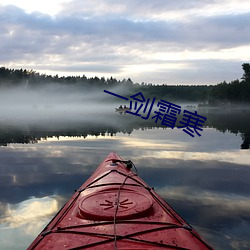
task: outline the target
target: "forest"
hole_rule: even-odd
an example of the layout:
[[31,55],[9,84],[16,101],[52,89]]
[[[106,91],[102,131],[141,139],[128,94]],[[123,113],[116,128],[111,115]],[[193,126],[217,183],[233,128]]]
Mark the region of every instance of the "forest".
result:
[[151,83],[134,83],[130,78],[121,80],[111,77],[106,79],[103,77],[92,77],[88,78],[84,75],[80,76],[64,76],[60,77],[57,75],[54,76],[45,74],[41,74],[33,70],[19,69],[11,69],[3,67],[0,67],[0,87],[5,88],[21,87],[22,88],[31,88],[33,89],[54,84],[61,84],[78,88],[84,92],[91,90],[112,90],[117,88],[120,92],[116,94],[129,96],[139,92],[142,92],[145,97],[154,97],[159,100],[162,99],[170,101],[175,101],[198,102],[202,106],[212,106],[246,104],[250,104],[250,63],[242,63],[243,75],[241,79],[232,80],[231,82],[222,82],[215,85],[168,85],[170,84],[155,85]]

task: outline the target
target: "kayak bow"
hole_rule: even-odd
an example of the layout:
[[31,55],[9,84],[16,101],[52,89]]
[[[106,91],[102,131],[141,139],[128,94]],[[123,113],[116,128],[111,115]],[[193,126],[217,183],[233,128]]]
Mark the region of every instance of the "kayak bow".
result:
[[125,161],[115,153],[110,153],[91,176],[74,194],[71,198],[37,237],[28,249],[116,249],[151,249],[212,249],[189,224],[174,211],[172,207],[168,204],[131,169],[135,166],[131,161]]

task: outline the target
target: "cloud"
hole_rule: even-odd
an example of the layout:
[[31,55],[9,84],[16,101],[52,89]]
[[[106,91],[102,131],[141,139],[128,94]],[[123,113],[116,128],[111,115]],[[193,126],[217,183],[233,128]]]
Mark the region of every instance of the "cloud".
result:
[[[130,77],[136,81],[150,81],[154,83],[163,83],[164,79],[172,83],[180,82],[189,83],[193,81],[203,83],[214,83],[226,80],[233,80],[241,77],[240,66],[242,62],[250,59],[245,55],[243,59],[239,48],[244,47],[249,48],[250,32],[248,23],[250,22],[250,13],[245,9],[238,7],[233,12],[234,1],[186,1],[170,2],[160,1],[133,1],[119,2],[111,0],[101,1],[75,1],[65,2],[64,8],[54,16],[36,11],[30,13],[19,7],[8,5],[0,7],[0,36],[1,42],[0,49],[1,57],[0,62],[3,66],[30,68],[44,72],[80,74],[87,74],[102,76],[114,76],[120,79]],[[232,62],[228,55],[227,49],[235,50],[233,61],[240,68],[231,71]],[[201,80],[199,70],[207,72]],[[211,66],[222,63],[224,67],[218,68]],[[247,2],[243,0],[243,7],[246,8]],[[205,62],[209,67],[202,68]],[[162,55],[161,60],[157,59],[158,55]],[[217,57],[212,58],[216,51]],[[197,72],[192,69],[197,68]],[[218,73],[214,74],[215,69]]]
[[95,16],[113,16],[126,17],[128,16],[135,19],[141,19],[143,20],[167,18],[169,20],[187,17],[193,17],[193,15],[201,16],[201,13],[208,13],[219,9],[219,10],[227,13],[231,11],[232,12],[239,12],[244,10],[245,6],[249,4],[247,0],[244,0],[241,2],[242,6],[235,5],[233,0],[229,1],[228,0],[212,1],[206,0],[202,1],[194,0],[184,1],[186,0],[172,1],[167,1],[157,0],[153,1],[147,0],[143,1],[139,0],[130,0],[119,2],[112,0],[106,0],[102,1],[94,0],[88,0],[83,2],[79,0],[74,0],[66,3],[65,2],[64,9],[60,12],[64,15],[76,15],[90,17]]
[[[95,17],[69,16],[58,15],[56,18],[37,12],[29,14],[14,6],[7,6],[2,8],[1,14],[3,22],[2,27],[6,34],[13,42],[12,35],[19,39],[20,45],[20,35],[25,41],[29,41],[27,47],[32,45],[41,46],[53,45],[54,49],[59,44],[58,48],[65,48],[65,46],[74,47],[74,44],[81,45],[81,42],[86,44],[92,44],[93,48],[97,44],[105,44],[106,41],[110,45],[130,44],[162,42],[166,44],[174,43],[186,48],[195,49],[198,43],[204,48],[216,44],[221,44],[221,46],[230,46],[230,44],[239,46],[248,44],[250,34],[245,33],[244,39],[239,35],[243,32],[249,29],[248,24],[250,20],[250,13],[234,15],[223,15],[214,17],[196,17],[187,22],[162,20],[138,20],[120,16],[99,16]],[[26,40],[26,36],[33,39]],[[69,41],[65,45],[65,40]]]

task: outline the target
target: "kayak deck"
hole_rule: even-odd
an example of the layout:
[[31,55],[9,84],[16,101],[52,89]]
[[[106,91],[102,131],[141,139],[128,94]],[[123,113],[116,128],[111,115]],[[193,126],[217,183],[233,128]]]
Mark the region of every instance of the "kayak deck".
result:
[[197,232],[186,222],[150,187],[134,172],[131,169],[133,165],[131,161],[123,161],[116,153],[110,153],[93,174],[75,193],[72,197],[38,236],[28,249],[138,249],[213,249],[203,241]]

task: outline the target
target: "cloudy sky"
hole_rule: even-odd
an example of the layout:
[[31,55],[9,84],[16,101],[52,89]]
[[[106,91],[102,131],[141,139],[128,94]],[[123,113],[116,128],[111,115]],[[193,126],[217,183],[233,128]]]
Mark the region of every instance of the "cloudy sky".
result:
[[240,79],[243,73],[241,66],[243,62],[250,62],[250,0],[244,0],[129,0],[124,1],[110,0],[45,0],[41,1],[27,0],[0,0],[0,66],[12,68],[21,68],[32,69],[41,73],[64,75],[80,75],[104,77],[112,76],[121,79],[130,77],[134,82],[150,82],[156,84],[215,84],[224,80],[229,81],[236,79]]

